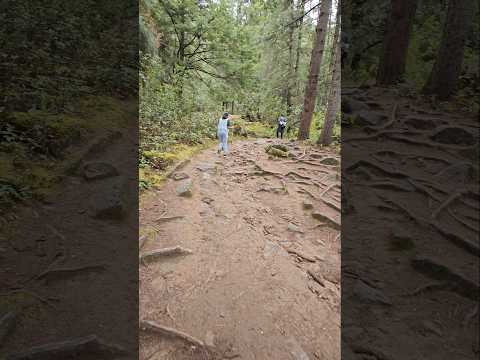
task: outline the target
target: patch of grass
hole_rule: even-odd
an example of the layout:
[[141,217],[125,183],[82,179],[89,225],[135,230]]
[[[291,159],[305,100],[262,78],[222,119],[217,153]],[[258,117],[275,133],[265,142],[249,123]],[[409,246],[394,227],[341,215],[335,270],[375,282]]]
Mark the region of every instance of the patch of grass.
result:
[[[140,192],[152,188],[159,188],[166,179],[166,174],[170,166],[179,161],[188,159],[205,149],[215,145],[217,141],[209,139],[200,144],[193,145],[177,144],[170,147],[168,152],[152,151],[143,151],[140,157],[147,160],[140,166],[139,173],[139,184]],[[157,166],[154,164],[162,164],[162,166]]]
[[247,133],[252,133],[252,136],[254,133],[256,137],[266,138],[270,138],[274,136],[275,136],[275,128],[270,125],[260,122],[245,122],[244,128],[247,130]]

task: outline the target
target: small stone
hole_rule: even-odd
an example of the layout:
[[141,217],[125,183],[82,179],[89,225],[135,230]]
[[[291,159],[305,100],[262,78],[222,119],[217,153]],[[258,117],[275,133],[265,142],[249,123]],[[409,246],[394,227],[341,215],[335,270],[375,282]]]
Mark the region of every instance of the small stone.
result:
[[292,223],[289,223],[287,227],[288,231],[298,233],[304,233],[299,227]]
[[176,181],[187,179],[189,178],[189,175],[183,172],[178,172],[180,173],[174,173],[172,176],[172,178]]
[[336,159],[332,157],[328,157],[326,158],[321,160],[320,163],[324,165],[328,165],[333,166],[339,165],[339,161]]
[[214,202],[214,199],[207,197],[203,197],[201,201],[207,204],[212,204],[210,203]]
[[179,184],[176,189],[176,192],[178,196],[187,197],[191,197],[192,195],[192,186],[193,184],[191,179],[186,179]]
[[214,164],[210,163],[201,163],[197,165],[196,169],[202,172],[213,174],[217,173],[216,172],[217,168]]
[[306,199],[303,203],[303,208],[307,210],[312,209],[313,209],[313,203],[311,201],[307,200]]
[[209,347],[214,347],[214,340],[215,336],[213,332],[209,330],[206,332],[205,339],[205,344]]
[[85,179],[91,181],[115,176],[119,175],[117,169],[113,166],[107,163],[99,162],[94,162],[86,164],[83,168],[83,175]]

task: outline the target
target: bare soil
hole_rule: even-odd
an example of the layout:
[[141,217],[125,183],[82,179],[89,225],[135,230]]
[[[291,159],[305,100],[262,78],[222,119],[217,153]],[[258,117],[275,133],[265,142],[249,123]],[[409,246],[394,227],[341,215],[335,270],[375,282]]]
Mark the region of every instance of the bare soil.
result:
[[140,320],[149,321],[193,337],[195,341],[173,332],[145,330],[140,331],[140,359],[302,359],[340,359],[340,211],[340,165],[338,152],[331,149],[310,148],[292,141],[283,141],[295,158],[271,158],[265,151],[265,145],[280,143],[276,140],[234,141],[229,155],[225,158],[212,149],[202,152],[176,173],[185,173],[192,182],[192,197],[178,196],[176,189],[184,180],[169,179],[160,190],[150,192],[142,199],[140,211],[141,254],[168,248],[158,256],[140,265]]
[[[478,359],[479,241],[478,233],[479,215],[478,148],[479,130],[478,119],[466,114],[445,113],[430,107],[421,100],[402,97],[393,89],[375,88],[342,88],[343,119],[363,117],[375,120],[378,114],[384,118],[380,123],[369,126],[342,126],[342,222],[346,225],[342,230],[342,337],[345,341],[342,351],[348,359]],[[349,111],[356,101],[368,107],[365,113],[356,103],[356,109]]]
[[[10,313],[14,315],[13,326],[0,325],[0,359],[7,355],[20,359],[48,359],[52,358],[85,359],[109,359],[113,357],[98,343],[114,345],[111,349],[123,349],[127,359],[137,359],[137,283],[137,243],[130,241],[136,238],[138,215],[137,211],[128,211],[138,207],[138,177],[131,177],[131,170],[137,167],[137,140],[135,128],[116,134],[99,134],[90,145],[77,150],[83,154],[79,163],[51,195],[41,202],[33,201],[20,205],[0,220],[0,317]],[[83,168],[84,164],[102,164],[93,168],[103,171],[103,176],[87,179]],[[32,354],[21,353],[31,348]],[[103,211],[102,217],[96,216]]]

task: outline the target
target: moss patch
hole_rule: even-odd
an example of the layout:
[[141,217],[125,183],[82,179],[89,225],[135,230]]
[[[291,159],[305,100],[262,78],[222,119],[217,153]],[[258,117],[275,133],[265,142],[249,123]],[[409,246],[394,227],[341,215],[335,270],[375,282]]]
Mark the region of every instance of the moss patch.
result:
[[199,152],[216,144],[216,140],[206,140],[201,144],[193,145],[177,144],[170,147],[168,152],[163,152],[152,150],[142,152],[141,156],[146,161],[140,166],[139,173],[139,186],[141,191],[151,188],[157,188],[161,186],[166,179],[166,175],[170,167],[176,163],[183,160],[189,159]]
[[8,197],[12,202],[16,198],[7,194],[9,190],[6,184],[16,189],[23,189],[24,193],[40,199],[49,194],[52,189],[64,176],[68,167],[68,162],[86,142],[98,133],[103,131],[125,127],[131,122],[137,119],[136,111],[137,103],[105,97],[90,96],[79,100],[64,113],[54,114],[39,110],[26,112],[16,112],[3,115],[3,137],[0,133],[0,179],[4,185],[0,190],[0,198],[4,201],[0,206],[7,204]]

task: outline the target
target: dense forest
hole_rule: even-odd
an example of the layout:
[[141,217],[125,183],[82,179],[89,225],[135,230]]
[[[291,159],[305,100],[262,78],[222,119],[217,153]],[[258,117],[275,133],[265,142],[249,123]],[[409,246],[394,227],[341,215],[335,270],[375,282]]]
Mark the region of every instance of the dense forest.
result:
[[2,50],[0,62],[0,208],[7,206],[13,201],[31,197],[42,198],[65,174],[65,170],[73,157],[69,152],[71,145],[81,145],[101,130],[115,130],[128,114],[131,118],[137,112],[138,78],[138,9],[135,2],[127,6],[116,1],[89,2],[40,1],[3,1],[0,5],[0,46]]
[[342,87],[356,84],[371,85],[376,84],[384,86],[398,85],[406,96],[426,95],[436,106],[441,102],[445,102],[446,109],[478,113],[479,72],[479,30],[478,3],[474,1],[438,0],[381,1],[345,0],[343,4],[344,21],[342,25],[342,38],[345,43],[346,54],[342,70]]
[[[276,120],[282,113],[288,117],[287,133],[290,138],[309,138],[311,142],[331,143],[339,133],[339,126],[333,126],[339,104],[339,91],[333,91],[339,87],[340,76],[336,62],[339,45],[340,17],[337,13],[338,1],[235,1],[231,0],[209,1],[141,0],[140,5],[140,105],[141,167],[162,168],[169,164],[169,152],[179,144],[198,145],[215,138],[215,122],[224,110],[236,115],[234,134],[267,137],[274,136]],[[327,112],[332,126],[323,127]],[[321,128],[327,129],[321,138]]]

